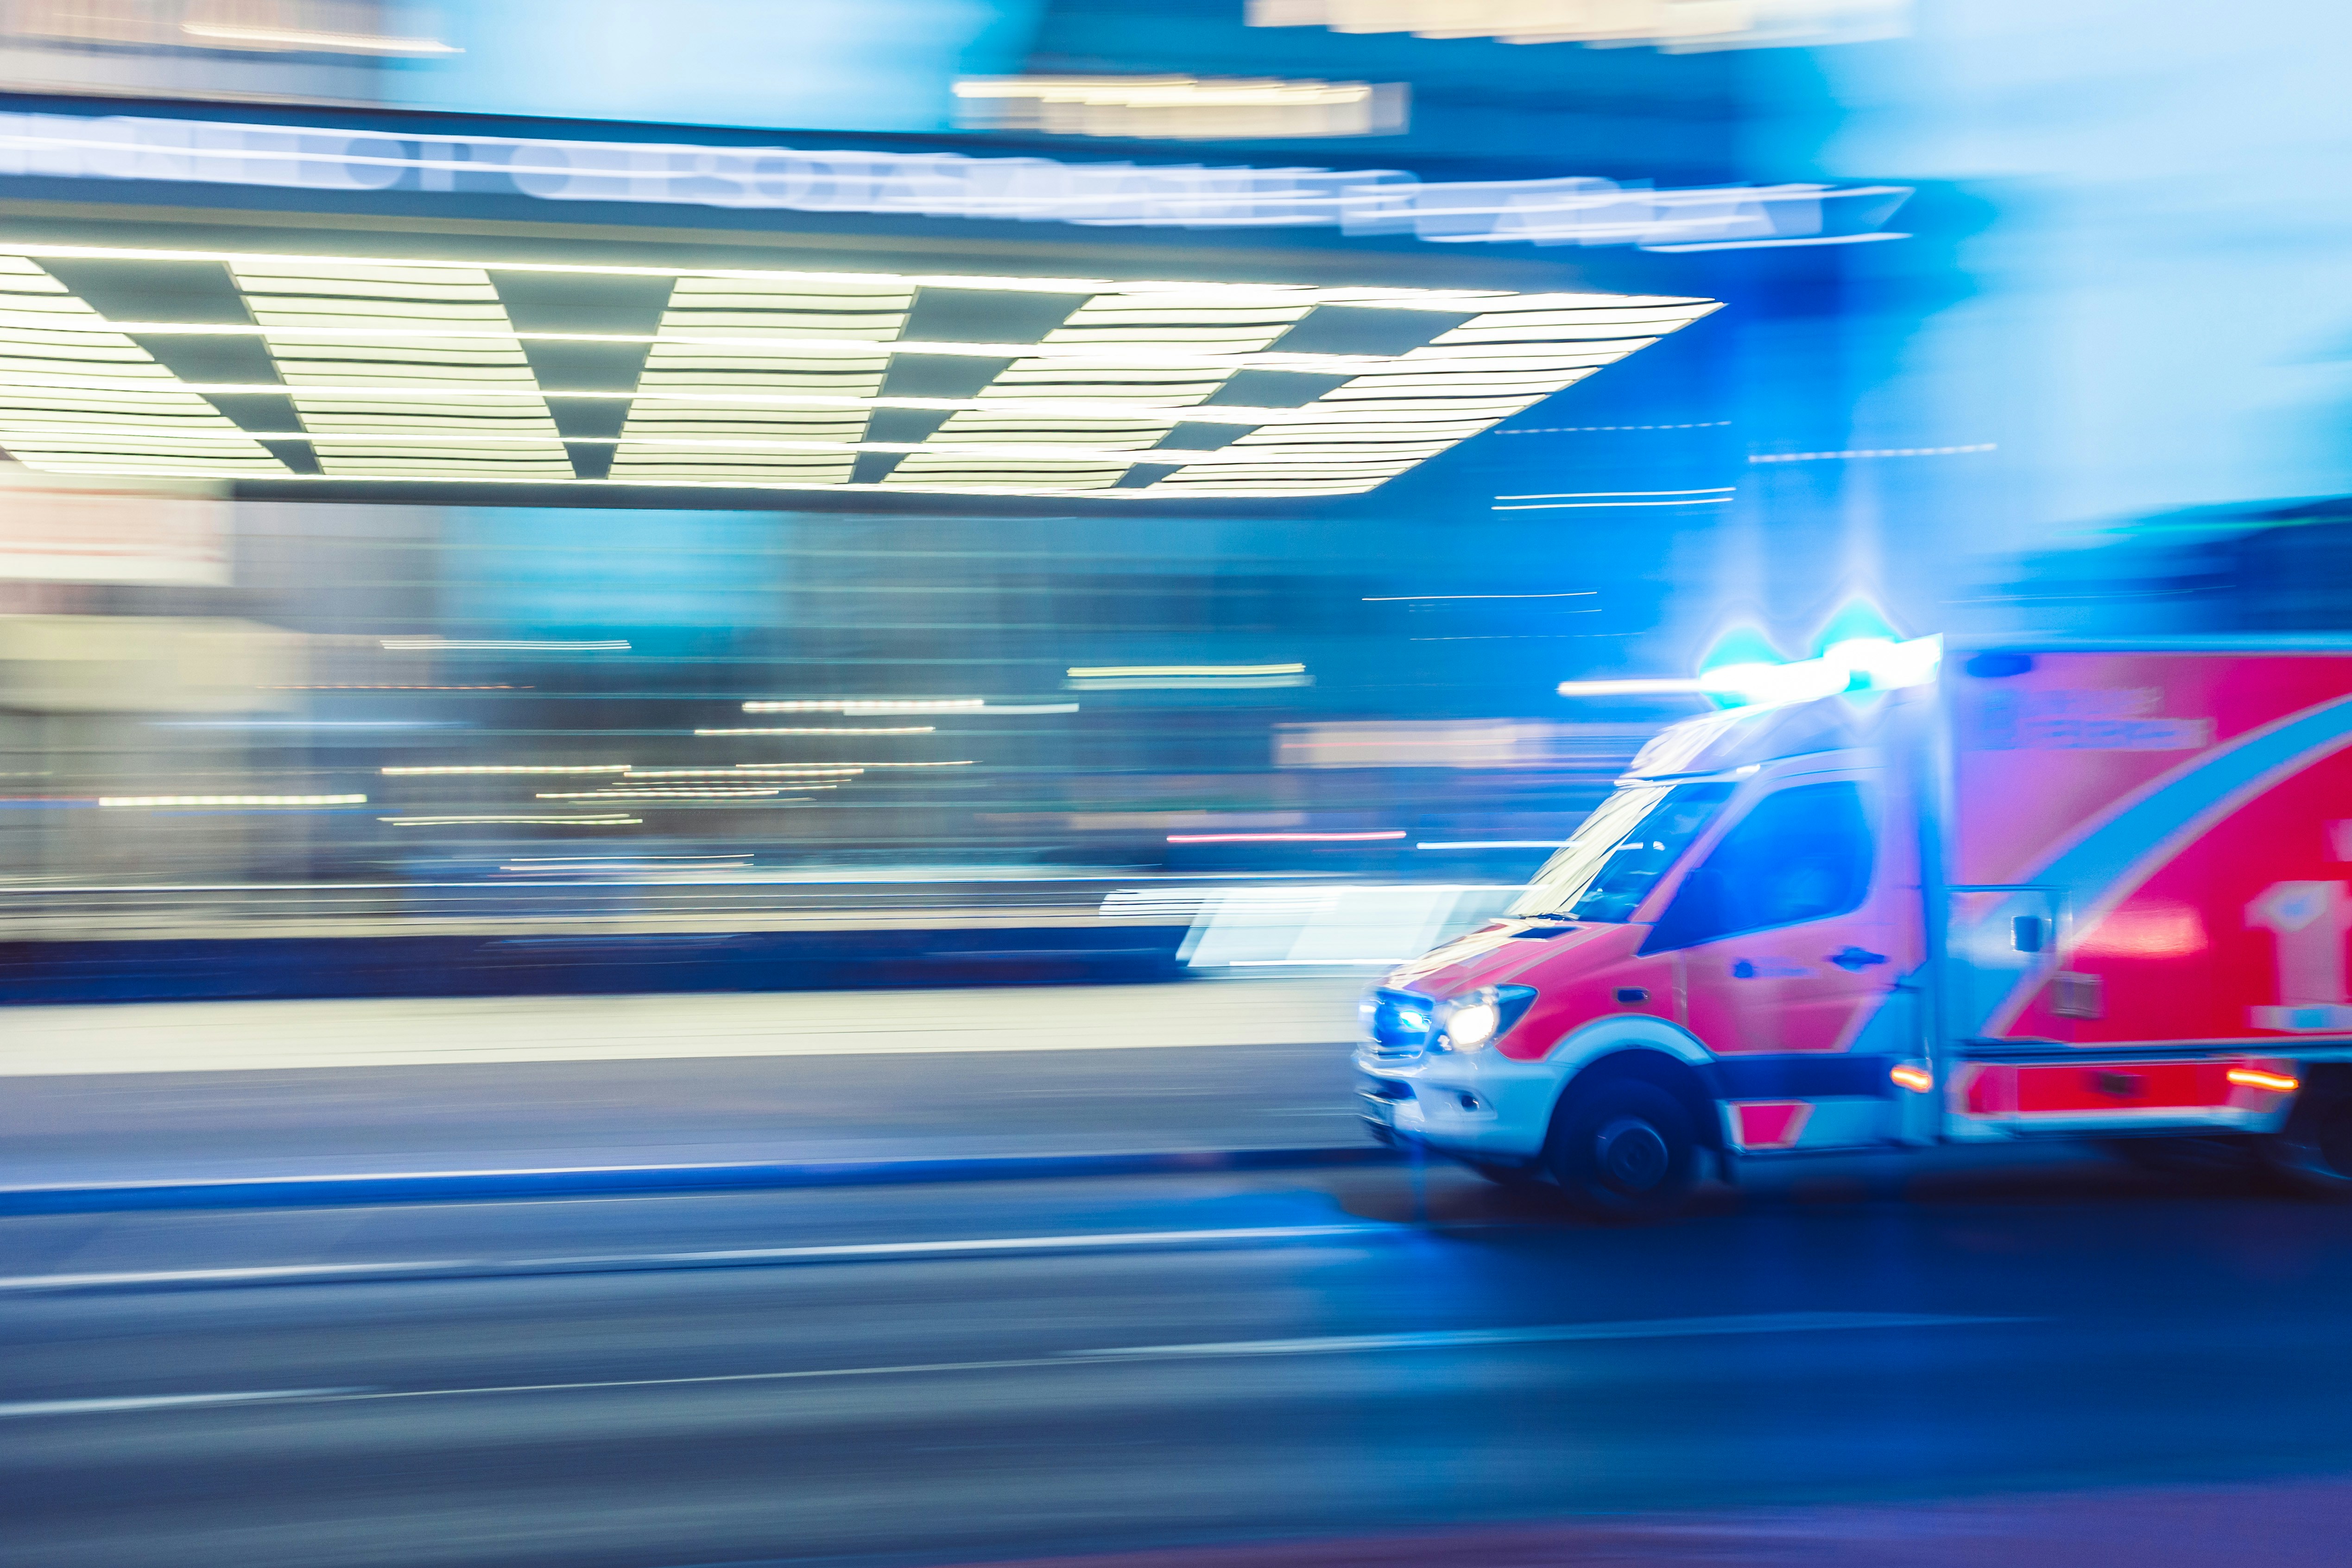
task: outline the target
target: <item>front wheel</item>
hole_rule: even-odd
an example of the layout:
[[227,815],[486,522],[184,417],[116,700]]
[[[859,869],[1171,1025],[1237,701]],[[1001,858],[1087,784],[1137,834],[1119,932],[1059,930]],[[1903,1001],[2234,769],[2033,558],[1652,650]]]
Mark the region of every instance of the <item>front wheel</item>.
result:
[[1618,1078],[1574,1095],[1557,1122],[1545,1159],[1557,1183],[1578,1206],[1599,1218],[1624,1221],[1660,1218],[1681,1207],[1697,1181],[1697,1144],[1687,1113],[1673,1095],[1642,1079]]
[[2340,1088],[2324,1098],[2307,1099],[2294,1107],[2283,1131],[2261,1141],[2260,1152],[2265,1165],[2275,1174],[2305,1191],[2336,1197],[2352,1196],[2352,1092]]

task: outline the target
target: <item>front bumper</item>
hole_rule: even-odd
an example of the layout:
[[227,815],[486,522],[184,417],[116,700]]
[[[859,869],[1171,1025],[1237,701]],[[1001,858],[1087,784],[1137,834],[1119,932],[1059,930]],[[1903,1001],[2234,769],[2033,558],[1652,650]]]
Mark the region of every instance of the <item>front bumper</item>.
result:
[[1363,1116],[1377,1134],[1466,1158],[1523,1163],[1541,1153],[1563,1078],[1563,1071],[1546,1063],[1511,1060],[1490,1049],[1468,1053],[1430,1052],[1401,1060],[1361,1047],[1353,1059],[1365,1082],[1359,1088]]

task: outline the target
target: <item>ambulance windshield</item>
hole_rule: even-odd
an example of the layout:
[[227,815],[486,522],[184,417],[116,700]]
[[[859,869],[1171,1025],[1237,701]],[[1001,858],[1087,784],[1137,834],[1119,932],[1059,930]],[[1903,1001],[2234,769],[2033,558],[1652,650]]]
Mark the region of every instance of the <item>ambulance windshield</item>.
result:
[[1640,784],[1622,788],[1603,802],[1543,868],[1508,913],[1520,918],[1549,916],[1615,923],[1623,922],[1733,793],[1733,784],[1710,783],[1676,784]]

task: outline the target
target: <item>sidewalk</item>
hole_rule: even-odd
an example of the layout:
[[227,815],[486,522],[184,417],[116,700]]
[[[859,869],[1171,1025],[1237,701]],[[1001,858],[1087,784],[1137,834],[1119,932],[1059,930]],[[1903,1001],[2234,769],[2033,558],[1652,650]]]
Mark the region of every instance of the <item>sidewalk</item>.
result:
[[1361,1147],[1348,1056],[1357,981],[1306,980],[1074,988],[214,1004],[13,1009],[0,1016],[0,1186],[231,1181],[274,1177],[694,1165],[971,1160]]

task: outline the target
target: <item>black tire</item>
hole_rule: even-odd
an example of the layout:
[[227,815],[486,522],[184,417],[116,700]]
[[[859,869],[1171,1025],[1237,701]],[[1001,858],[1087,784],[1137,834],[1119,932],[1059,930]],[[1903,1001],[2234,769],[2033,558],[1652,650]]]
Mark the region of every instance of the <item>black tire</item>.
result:
[[2338,1198],[2352,1197],[2352,1091],[2338,1089],[2299,1102],[2290,1113],[2286,1126],[2278,1133],[2261,1140],[2258,1152],[2268,1171],[2303,1192]]
[[1557,1116],[1545,1159],[1549,1171],[1571,1201],[1590,1215],[1612,1221],[1650,1220],[1667,1216],[1682,1206],[1697,1181],[1698,1148],[1687,1113],[1671,1094],[1646,1080],[1620,1077],[1580,1090],[1575,1088]]

